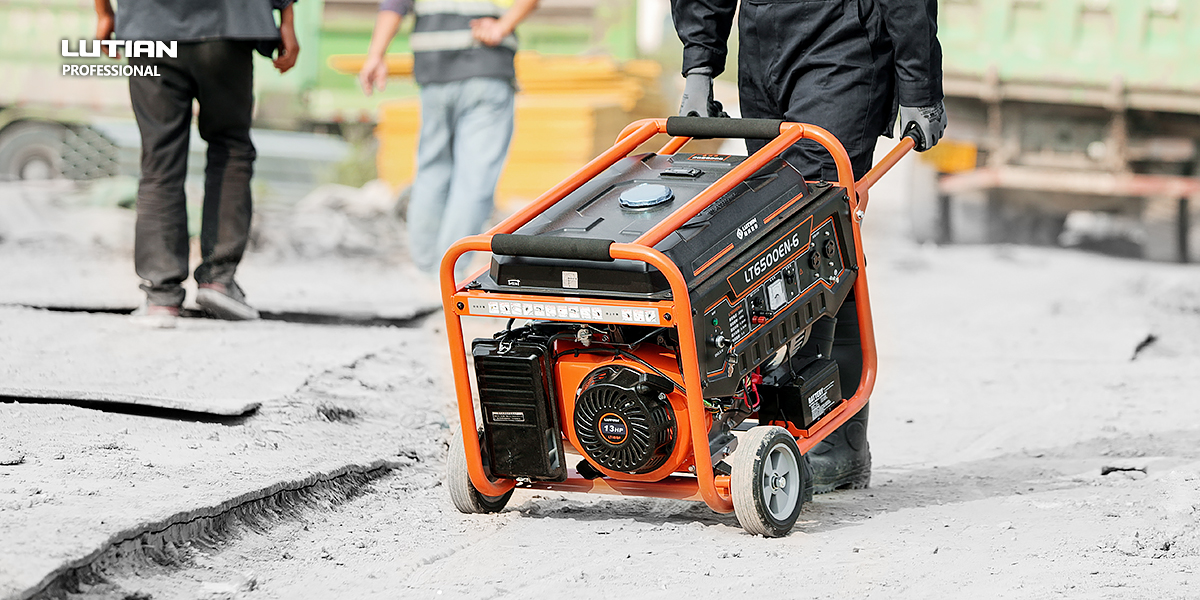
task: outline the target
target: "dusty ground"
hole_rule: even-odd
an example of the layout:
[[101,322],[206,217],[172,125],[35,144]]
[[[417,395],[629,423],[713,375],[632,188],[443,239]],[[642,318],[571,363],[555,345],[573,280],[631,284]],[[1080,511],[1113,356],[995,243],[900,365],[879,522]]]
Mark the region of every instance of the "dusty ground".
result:
[[[1193,598],[1200,592],[1200,401],[1197,305],[1174,302],[1196,292],[1196,268],[1157,265],[1051,250],[1020,248],[923,248],[892,244],[871,262],[883,365],[872,411],[873,487],[816,497],[790,538],[770,540],[745,535],[731,515],[715,515],[700,504],[517,491],[506,513],[468,517],[455,512],[439,482],[439,465],[415,464],[373,484],[368,493],[328,512],[313,512],[264,532],[246,532],[215,548],[193,550],[182,569],[147,566],[112,573],[108,590],[169,599],[226,594],[247,598],[336,597],[490,598],[513,597],[668,597],[758,593],[773,597],[980,597]],[[1152,333],[1158,338],[1131,360],[1136,346]],[[1103,473],[1106,467],[1139,470]]]
[[[131,412],[114,412],[112,405],[68,406],[52,404],[0,403],[0,453],[7,453],[17,464],[0,467],[0,595],[8,597],[34,587],[61,565],[87,557],[109,544],[202,514],[217,512],[281,487],[294,487],[314,478],[347,469],[361,472],[377,465],[442,460],[441,438],[447,426],[441,411],[428,400],[441,394],[436,378],[423,367],[429,341],[425,332],[382,327],[374,332],[380,347],[340,365],[335,364],[300,381],[294,390],[268,401],[249,417],[220,418],[191,413],[156,412],[134,407]],[[125,317],[105,315],[96,317],[114,320]],[[283,325],[292,328],[314,328],[306,325]]]
[[[135,522],[157,506],[219,502],[231,492],[225,481],[300,457],[331,461],[352,456],[390,459],[396,469],[344,502],[302,510],[264,526],[248,521],[225,537],[181,546],[173,561],[117,562],[77,589],[85,598],[312,598],[709,597],[720,595],[778,597],[1195,598],[1200,590],[1200,267],[1148,263],[1052,249],[997,247],[919,247],[906,242],[890,227],[877,226],[867,245],[880,352],[880,375],[872,406],[871,441],[875,467],[872,488],[817,496],[790,537],[775,541],[747,536],[732,515],[716,515],[698,503],[519,491],[500,515],[466,516],[455,512],[441,483],[447,425],[454,426],[447,389],[415,374],[436,378],[447,369],[439,341],[418,356],[382,354],[369,369],[343,368],[315,377],[285,403],[233,424],[179,422],[144,416],[102,414],[69,407],[6,407],[37,415],[7,433],[64,423],[47,460],[0,468],[0,526],[36,515],[43,537],[71,535],[88,527],[78,508],[58,506],[14,482],[22,469],[54,473],[64,492],[92,487],[98,496],[125,494],[126,485],[147,490],[117,512]],[[315,411],[328,395],[367,418],[330,423]],[[421,334],[441,340],[440,317],[427,320]],[[54,456],[71,451],[72,469],[57,470]],[[346,454],[321,450],[326,440],[338,440]],[[9,537],[0,536],[9,556],[21,555]],[[188,444],[220,446],[221,452],[200,452]],[[169,469],[136,466],[146,459]],[[112,437],[118,449],[99,449]],[[869,217],[885,224],[887,211]]]

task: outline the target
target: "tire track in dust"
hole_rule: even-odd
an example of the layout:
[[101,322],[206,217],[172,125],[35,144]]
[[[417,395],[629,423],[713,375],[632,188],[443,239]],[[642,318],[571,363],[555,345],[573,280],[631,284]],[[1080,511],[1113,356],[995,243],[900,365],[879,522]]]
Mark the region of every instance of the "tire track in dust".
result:
[[500,523],[495,530],[480,538],[456,544],[450,547],[428,555],[418,561],[412,573],[401,583],[401,587],[418,589],[423,587],[437,574],[441,572],[446,560],[456,556],[477,554],[485,549],[485,544],[502,533],[507,533],[511,525],[520,522],[516,520],[511,520]]

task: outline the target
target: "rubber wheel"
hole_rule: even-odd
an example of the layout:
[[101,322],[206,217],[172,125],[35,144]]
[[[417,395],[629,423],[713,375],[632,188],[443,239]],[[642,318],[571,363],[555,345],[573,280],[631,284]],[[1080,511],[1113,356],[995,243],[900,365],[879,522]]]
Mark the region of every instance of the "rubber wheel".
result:
[[66,129],[57,123],[26,121],[12,124],[0,132],[0,180],[39,180],[58,179],[63,177],[63,142]]
[[748,533],[770,537],[784,537],[791,531],[803,506],[805,488],[812,483],[804,480],[810,475],[804,469],[803,459],[793,437],[786,429],[776,426],[761,426],[750,429],[740,440],[733,457],[731,477],[731,494],[737,520]]
[[[460,512],[467,514],[481,514],[498,512],[504,508],[512,494],[512,490],[498,497],[485,496],[478,491],[471,482],[467,466],[464,443],[461,428],[457,428],[450,445],[447,468],[447,483],[453,503]],[[480,442],[482,447],[482,438]]]

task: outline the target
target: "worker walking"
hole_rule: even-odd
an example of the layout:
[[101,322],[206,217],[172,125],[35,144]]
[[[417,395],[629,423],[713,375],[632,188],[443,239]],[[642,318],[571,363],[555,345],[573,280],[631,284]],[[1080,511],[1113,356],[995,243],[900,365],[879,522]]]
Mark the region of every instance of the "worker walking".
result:
[[[936,145],[946,126],[942,86],[941,51],[937,36],[937,0],[826,0],[795,2],[718,0],[672,0],[672,16],[684,48],[682,73],[686,80],[680,115],[718,117],[722,107],[712,99],[712,79],[725,71],[728,39],[735,13],[739,11],[738,85],[742,117],[779,119],[817,125],[833,133],[847,149],[856,180],[870,169],[876,141],[879,135],[891,135],[898,113],[901,133],[913,132],[919,152]],[[868,405],[806,455],[814,470],[814,491],[820,493],[846,487],[861,488],[869,485],[871,458],[866,436]],[[841,374],[841,387],[848,395],[858,388],[862,365],[856,306],[852,293],[837,314],[833,353]],[[816,143],[805,139],[783,153],[783,158],[809,179],[837,180],[836,166],[828,153]],[[766,144],[762,140],[746,140],[751,154]]]
[[[182,284],[188,277],[189,233],[184,189],[194,101],[199,104],[198,131],[208,145],[200,240],[201,262],[194,274],[198,287],[197,303],[215,317],[234,320],[258,319],[258,311],[248,304],[234,277],[249,238],[252,209],[250,184],[256,152],[250,137],[253,102],[253,52],[269,56],[279,49],[273,65],[282,73],[294,66],[299,50],[293,26],[292,0],[220,0],[213,2],[180,2],[165,0],[121,0],[115,15],[109,0],[96,0],[97,39],[108,39],[115,31],[117,39],[178,41],[177,57],[129,57],[130,64],[154,66],[161,76],[129,77],[131,103],[141,137],[141,169],[136,202],[135,267],[148,298],[135,314],[160,327],[172,327],[186,296]],[[273,10],[281,12],[281,26],[276,26]]]
[[[383,0],[364,66],[358,76],[365,94],[384,88],[387,76],[386,51],[404,16],[413,11],[417,17],[409,41],[414,57],[413,74],[420,88],[421,118],[416,174],[407,213],[407,225],[412,257],[419,270],[436,275],[442,255],[457,240],[481,232],[493,209],[495,189],[506,157],[514,125],[516,28],[536,7],[539,0],[487,0],[466,2],[454,0]],[[457,274],[462,275],[466,261],[462,261]]]

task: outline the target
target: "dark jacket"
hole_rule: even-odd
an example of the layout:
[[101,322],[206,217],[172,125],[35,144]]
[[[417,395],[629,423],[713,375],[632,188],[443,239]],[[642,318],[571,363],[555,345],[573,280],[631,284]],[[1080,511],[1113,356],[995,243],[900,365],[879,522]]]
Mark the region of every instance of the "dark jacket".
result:
[[190,42],[214,40],[238,40],[254,42],[257,50],[265,56],[270,56],[281,38],[272,10],[281,10],[292,4],[292,0],[120,0],[116,11],[115,38],[123,40],[148,40]]
[[[810,66],[839,65],[855,58],[845,42],[861,36],[876,57],[891,59],[868,61],[876,65],[886,65],[895,81],[897,102],[906,106],[931,106],[942,100],[942,54],[937,38],[937,0],[825,0],[759,1],[745,0],[741,14],[740,30],[745,34],[748,17],[756,22],[750,27],[760,32],[769,27],[777,44],[768,50],[754,51],[755,56],[742,56],[741,67],[781,70],[802,70]],[[727,40],[739,0],[672,0],[672,12],[678,34],[684,44],[683,74],[697,67],[709,67],[714,77],[724,70],[727,56]],[[748,46],[743,42],[743,54]]]

